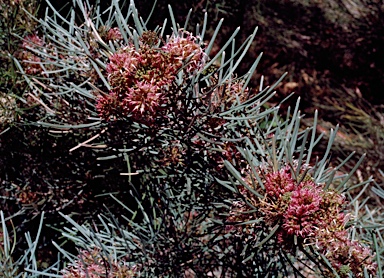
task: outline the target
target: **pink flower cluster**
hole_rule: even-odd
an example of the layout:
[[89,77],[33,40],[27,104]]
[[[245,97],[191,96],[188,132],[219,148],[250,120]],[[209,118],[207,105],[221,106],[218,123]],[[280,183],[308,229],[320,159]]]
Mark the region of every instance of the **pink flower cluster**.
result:
[[116,27],[114,28],[109,29],[106,35],[106,39],[107,41],[114,40],[121,40],[123,38],[119,29],[119,28]]
[[106,25],[103,25],[98,28],[98,33],[101,38],[104,42],[114,41],[118,41],[123,39],[123,37],[121,33],[119,28],[116,27],[112,28]]
[[[328,225],[329,230],[322,229],[317,233],[315,246],[328,260],[337,271],[340,277],[343,278],[351,277],[350,274],[353,273],[355,277],[364,278],[364,267],[373,277],[377,271],[378,264],[373,261],[372,251],[357,241],[353,241],[349,239],[347,230],[334,227],[334,221]],[[334,277],[333,276],[330,272],[330,277]]]
[[124,278],[139,277],[139,269],[136,267],[128,267],[124,261],[119,262],[114,260],[110,257],[108,258],[101,254],[99,249],[95,249],[91,251],[82,250],[78,256],[78,259],[73,263],[72,263],[62,270],[63,278],[97,278],[101,277],[110,278]]
[[196,43],[197,39],[188,32],[183,31],[179,33],[179,36],[172,36],[166,44],[162,48],[162,50],[170,54],[173,59],[181,65],[186,63],[186,72],[194,72],[197,70],[201,70],[205,62],[207,57],[200,45]]
[[[285,242],[294,235],[304,240],[316,236],[319,230],[327,228],[330,221],[337,221],[337,226],[343,228],[348,219],[348,215],[344,214],[343,211],[346,204],[345,198],[340,194],[334,191],[324,189],[323,184],[316,184],[308,174],[304,177],[301,176],[294,178],[292,173],[294,170],[287,166],[278,171],[264,173],[265,196],[258,206],[266,222],[272,225],[280,223],[281,227],[278,234],[280,242]],[[300,175],[305,174],[305,166],[301,171]]]
[[293,191],[291,195],[291,199],[289,203],[288,208],[284,216],[284,221],[283,228],[288,235],[298,235],[304,238],[315,233],[319,219],[316,219],[317,213],[319,212],[322,199],[321,193],[321,189],[317,187],[313,184],[304,185],[304,186]]
[[157,47],[157,44],[160,40],[154,32],[149,31],[144,33],[140,40],[140,46],[137,50],[132,44],[119,50],[110,57],[106,70],[108,74],[108,80],[111,86],[111,90],[110,94],[99,97],[96,107],[101,117],[107,120],[113,120],[120,116],[130,116],[136,121],[148,123],[157,117],[164,106],[172,96],[172,84],[175,79],[178,72],[185,67],[187,76],[202,68],[205,62],[205,55],[196,38],[187,32],[181,32],[180,36],[172,36],[161,48]]
[[42,62],[41,58],[36,55],[37,54],[32,53],[30,49],[36,49],[41,48],[45,45],[44,44],[43,40],[38,36],[36,34],[32,35],[25,36],[22,42],[21,49],[16,55],[18,59],[20,59],[23,66],[26,74],[34,75],[39,74],[43,71],[43,70],[40,63]]
[[[363,277],[364,267],[371,274],[376,274],[377,264],[373,262],[373,256],[370,249],[365,247],[356,241],[351,241],[348,237],[348,232],[345,227],[350,215],[343,213],[347,203],[343,195],[333,190],[325,189],[323,184],[316,184],[307,172],[308,167],[302,167],[298,176],[294,176],[295,170],[287,166],[277,171],[270,171],[270,169],[261,169],[260,174],[264,179],[265,194],[263,199],[257,198],[244,187],[241,192],[251,205],[260,209],[256,216],[247,212],[247,205],[234,204],[234,210],[241,208],[241,217],[237,219],[243,222],[258,218],[263,219],[268,226],[280,225],[277,231],[277,241],[289,251],[293,247],[295,237],[298,244],[313,246],[329,260],[341,277],[348,277],[341,273],[353,274],[357,277]],[[252,184],[249,176],[246,180],[251,188]],[[233,213],[228,220],[232,222],[235,218]]]

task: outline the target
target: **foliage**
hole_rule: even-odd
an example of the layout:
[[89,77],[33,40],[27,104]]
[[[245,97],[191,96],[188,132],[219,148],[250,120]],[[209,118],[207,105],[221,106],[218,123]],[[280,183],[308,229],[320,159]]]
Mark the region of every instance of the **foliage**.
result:
[[18,48],[22,37],[33,32],[36,28],[36,22],[27,14],[33,14],[37,12],[37,2],[33,0],[31,1],[18,1],[2,0],[0,3],[0,12],[2,16],[0,20],[0,62],[2,66],[0,69],[0,132],[6,130],[8,125],[18,120],[16,115],[20,112],[16,103],[17,97],[25,87],[20,80],[20,75],[17,74],[15,64],[13,63],[12,56],[17,54]]
[[27,243],[27,247],[24,251],[24,254],[16,260],[14,254],[13,254],[16,248],[16,228],[12,226],[12,231],[9,232],[7,222],[13,223],[7,219],[5,219],[3,211],[0,211],[1,222],[0,237],[0,271],[1,277],[7,278],[26,277],[31,277],[26,275],[28,274],[23,270],[26,269],[33,271],[37,271],[38,268],[41,267],[35,256],[35,252],[38,247],[38,242],[43,223],[44,214],[42,214],[36,238],[34,241],[28,231],[25,235]]
[[[192,33],[188,29],[188,18],[183,28],[177,23],[169,6],[171,26],[164,25],[148,31],[146,21],[140,17],[132,1],[124,14],[118,1],[114,0],[105,12],[87,2],[77,1],[65,18],[47,2],[50,9],[45,18],[38,20],[41,27],[36,34],[24,38],[20,52],[14,61],[29,87],[20,98],[30,113],[22,118],[23,125],[4,134],[7,144],[16,144],[11,137],[18,133],[26,147],[41,151],[22,172],[15,166],[5,166],[11,158],[23,156],[12,152],[5,154],[3,166],[9,174],[3,176],[10,213],[16,213],[18,208],[29,217],[43,212],[48,223],[76,246],[78,253],[55,235],[54,244],[64,258],[48,267],[26,266],[24,275],[59,277],[257,277],[313,274],[329,277],[371,277],[382,274],[382,220],[377,212],[364,207],[349,193],[355,188],[366,190],[372,180],[354,184],[349,181],[362,159],[346,174],[340,173],[341,167],[348,164],[353,154],[333,168],[328,165],[330,150],[338,130],[331,130],[323,158],[312,159],[314,149],[324,135],[316,136],[317,112],[312,126],[302,130],[299,102],[282,117],[279,106],[269,106],[268,101],[275,95],[274,90],[283,77],[271,86],[265,86],[263,76],[256,90],[249,89],[248,85],[261,58],[260,54],[244,76],[236,76],[236,70],[253,42],[257,28],[238,48],[235,43],[238,28],[215,55],[210,55],[223,21],[220,21],[209,42],[205,43],[208,19]],[[36,262],[35,247],[27,251]],[[24,229],[28,220],[21,221],[14,215],[20,223],[19,229]],[[58,213],[71,227],[57,221]],[[10,238],[4,235],[4,246],[9,246]],[[77,24],[79,10],[84,22]],[[2,252],[13,259],[8,248]],[[40,166],[42,160],[47,169]]]

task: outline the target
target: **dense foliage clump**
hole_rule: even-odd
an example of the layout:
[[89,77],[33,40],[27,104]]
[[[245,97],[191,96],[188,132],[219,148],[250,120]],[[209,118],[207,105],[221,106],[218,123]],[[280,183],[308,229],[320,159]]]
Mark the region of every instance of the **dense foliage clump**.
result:
[[[213,54],[214,41],[221,28],[221,22],[206,42],[207,18],[194,32],[188,31],[188,20],[181,29],[169,6],[171,29],[165,24],[150,31],[131,1],[126,15],[116,0],[104,11],[77,0],[66,18],[51,6],[46,17],[38,20],[39,26],[20,41],[20,48],[13,55],[12,61],[25,82],[24,90],[14,96],[15,102],[9,102],[21,111],[1,137],[2,196],[8,219],[1,213],[2,227],[1,263],[6,266],[5,277],[39,276],[64,277],[243,277],[285,276],[309,274],[328,277],[373,277],[381,274],[382,220],[374,211],[364,211],[349,191],[360,186],[366,189],[371,179],[354,185],[350,180],[362,159],[345,175],[340,168],[347,164],[352,155],[333,168],[328,165],[329,152],[337,131],[331,131],[324,157],[313,159],[314,147],[323,139],[316,132],[317,113],[313,126],[302,129],[299,102],[282,117],[280,107],[268,104],[279,82],[266,87],[262,76],[257,89],[248,87],[261,57],[257,57],[245,75],[237,75],[236,70],[253,42],[257,28],[238,48],[235,43],[236,30],[220,50]],[[27,232],[25,241],[16,235],[29,229],[37,233],[36,241]],[[12,108],[7,108],[1,116],[10,118]],[[84,22],[77,22],[80,15]]]

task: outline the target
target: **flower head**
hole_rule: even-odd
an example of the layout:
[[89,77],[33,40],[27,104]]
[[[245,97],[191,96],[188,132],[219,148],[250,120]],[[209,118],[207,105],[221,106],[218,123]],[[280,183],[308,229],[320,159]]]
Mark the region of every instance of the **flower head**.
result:
[[119,28],[116,27],[114,28],[109,29],[107,33],[106,38],[107,41],[114,40],[120,40],[122,39],[122,35]]
[[[130,87],[132,83],[131,79],[133,78],[134,73],[137,69],[139,53],[134,50],[132,47],[127,47],[120,50],[109,57],[109,62],[106,68],[107,73],[109,74],[108,78],[111,85],[114,88],[122,86]],[[122,79],[117,77],[123,77],[126,82],[125,84],[115,83],[115,79]]]
[[194,72],[203,68],[207,57],[201,46],[197,43],[198,39],[190,34],[189,32],[184,31],[178,36],[173,35],[169,40],[162,48],[165,51],[171,55],[175,59],[174,63],[178,63],[187,64],[186,68],[186,72]]
[[321,193],[321,189],[313,183],[313,186],[307,186],[300,188],[298,188],[292,192],[291,197],[287,211],[284,214],[284,223],[282,226],[288,235],[292,235],[294,234],[305,238],[309,235],[313,234],[314,231],[317,227],[317,213],[319,210],[322,199]]
[[113,120],[115,119],[117,115],[121,115],[122,110],[121,103],[119,99],[117,94],[111,91],[108,95],[100,96],[97,100],[96,108],[101,118],[109,120]]
[[27,35],[27,36],[23,38],[22,45],[22,47],[23,49],[34,48],[43,46],[44,44],[43,40],[37,35],[35,34],[31,35]]
[[145,81],[153,83],[160,87],[168,86],[174,81],[176,74],[179,69],[178,65],[173,63],[168,54],[151,47],[147,45],[143,45],[140,51],[140,54],[138,58],[138,64],[134,76],[135,82]]
[[297,187],[288,167],[286,167],[276,172],[268,173],[266,174],[265,183],[265,188],[267,195],[273,198],[279,198],[283,195],[288,192],[291,192]]
[[153,118],[158,110],[160,109],[162,104],[164,103],[164,99],[160,90],[159,86],[156,85],[155,82],[146,82],[142,81],[137,83],[135,87],[129,88],[126,96],[124,99],[122,104],[127,113],[131,113],[136,120],[142,120],[142,117],[146,117]]
[[43,41],[40,37],[35,34],[32,35],[29,35],[23,38],[21,48],[19,52],[18,52],[16,56],[22,61],[22,64],[24,68],[25,73],[28,74],[34,75],[42,73],[43,69],[41,66],[41,62],[42,62],[41,58],[39,57],[30,50],[33,49],[39,48],[44,46],[44,42]]
[[339,231],[332,233],[322,230],[317,236],[318,241],[316,246],[318,247],[319,252],[325,256],[339,275],[341,277],[350,277],[352,273],[355,277],[364,277],[364,267],[373,277],[376,273],[377,269],[377,263],[373,262],[373,255],[371,250],[357,241],[352,241],[348,238],[348,234],[346,230]]
[[[259,207],[259,213],[256,217],[264,220],[265,224],[271,226],[280,225],[276,233],[277,240],[288,251],[294,249],[294,244],[309,245],[315,247],[317,251],[325,256],[340,277],[350,277],[352,273],[356,277],[364,277],[364,269],[374,276],[377,270],[377,265],[373,260],[372,251],[357,241],[350,241],[346,225],[349,219],[349,214],[343,212],[346,205],[345,197],[339,192],[325,188],[323,184],[315,182],[308,173],[308,167],[304,166],[298,171],[287,166],[277,171],[272,171],[267,167],[260,169],[260,177],[264,177],[265,194],[263,198],[257,198],[245,188],[239,192],[254,206],[250,209],[244,201],[235,204],[228,219],[231,221],[240,206],[242,214],[241,221],[246,222],[255,218],[254,213],[246,213],[255,207]],[[293,173],[299,172],[298,177],[294,178]],[[250,178],[244,180],[251,186]],[[247,231],[244,229],[237,232]],[[295,244],[294,237],[297,239]]]
[[[139,39],[139,47],[130,45],[120,49],[109,57],[109,62],[106,68],[108,75],[108,81],[111,86],[111,91],[114,95],[107,97],[103,97],[98,100],[97,109],[104,119],[112,119],[111,112],[122,110],[124,115],[131,115],[134,120],[141,121],[145,118],[146,120],[153,120],[163,104],[169,103],[174,96],[173,92],[176,87],[172,85],[178,73],[185,65],[187,77],[203,67],[206,59],[206,55],[201,47],[198,43],[198,39],[194,37],[188,32],[183,32],[178,36],[172,36],[163,47],[159,47],[160,39],[155,32],[145,31]],[[111,39],[119,39],[120,35],[117,29],[113,28],[108,31]],[[114,104],[121,105],[120,109],[105,109],[108,107],[115,107]]]

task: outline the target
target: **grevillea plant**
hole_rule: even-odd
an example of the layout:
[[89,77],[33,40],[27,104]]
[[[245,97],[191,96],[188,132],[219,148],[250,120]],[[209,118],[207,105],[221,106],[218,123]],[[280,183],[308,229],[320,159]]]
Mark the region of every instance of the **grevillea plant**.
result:
[[[351,156],[333,168],[328,165],[330,147],[337,131],[332,131],[327,150],[322,159],[311,157],[315,147],[322,137],[316,135],[316,114],[313,127],[302,130],[300,124],[299,100],[293,110],[288,110],[286,120],[279,115],[279,107],[267,104],[280,80],[270,86],[264,86],[262,77],[257,89],[247,88],[262,55],[260,55],[245,75],[237,76],[235,71],[254,39],[256,30],[238,47],[234,41],[238,28],[214,56],[210,53],[221,27],[221,22],[207,41],[207,15],[201,25],[191,32],[187,20],[183,27],[177,24],[170,7],[170,23],[149,31],[132,1],[124,14],[117,0],[113,0],[110,7],[104,11],[81,1],[75,1],[68,17],[62,16],[47,2],[50,8],[45,18],[38,21],[41,27],[34,37],[25,38],[22,51],[15,61],[30,88],[24,95],[24,102],[34,107],[34,116],[24,119],[44,132],[57,135],[71,133],[79,139],[66,151],[74,155],[81,151],[85,160],[79,163],[82,167],[97,160],[102,171],[102,179],[92,187],[83,187],[68,201],[56,200],[51,190],[41,195],[52,216],[62,215],[72,228],[61,226],[62,234],[76,245],[79,254],[73,254],[61,246],[60,242],[53,242],[64,258],[47,269],[25,268],[30,275],[57,277],[249,277],[291,277],[314,275],[329,277],[371,277],[381,275],[382,221],[375,211],[360,206],[349,190],[362,186],[365,191],[371,180],[354,185],[349,181],[359,165],[353,166],[350,173],[342,174],[339,170]],[[100,214],[92,215],[84,204],[92,205]],[[76,22],[76,10],[80,11],[84,22]]]

